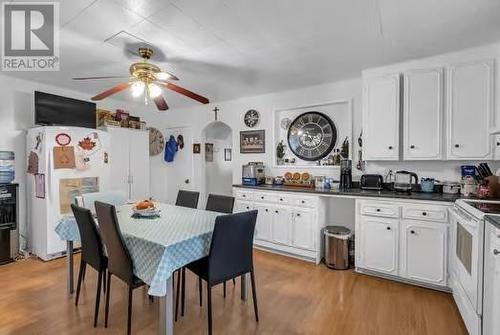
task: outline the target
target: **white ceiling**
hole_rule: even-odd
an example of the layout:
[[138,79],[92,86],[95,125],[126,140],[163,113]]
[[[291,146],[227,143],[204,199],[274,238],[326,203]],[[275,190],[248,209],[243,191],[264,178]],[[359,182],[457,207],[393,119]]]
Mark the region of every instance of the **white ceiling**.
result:
[[[181,79],[178,84],[216,101],[308,86],[360,75],[362,69],[418,57],[422,57],[500,40],[500,0],[245,0],[60,0],[61,28],[61,72],[12,73],[17,77],[58,85],[88,93],[89,97],[116,84],[117,80],[86,82],[75,82],[70,79],[75,76],[128,75],[128,65],[135,59],[123,50],[104,41],[123,30],[155,45],[166,55],[166,61],[158,63],[164,69],[174,73]],[[197,103],[172,92],[165,92],[170,107],[176,107]],[[117,99],[130,99],[130,93],[117,94]]]

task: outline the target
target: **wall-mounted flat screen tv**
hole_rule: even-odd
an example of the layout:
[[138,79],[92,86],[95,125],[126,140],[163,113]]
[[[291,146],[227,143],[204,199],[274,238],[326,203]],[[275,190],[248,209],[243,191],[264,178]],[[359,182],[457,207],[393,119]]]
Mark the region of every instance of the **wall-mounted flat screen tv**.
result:
[[62,126],[73,126],[91,128],[96,128],[96,104],[94,103],[70,98],[37,91],[34,92],[35,113],[35,124],[39,125]]

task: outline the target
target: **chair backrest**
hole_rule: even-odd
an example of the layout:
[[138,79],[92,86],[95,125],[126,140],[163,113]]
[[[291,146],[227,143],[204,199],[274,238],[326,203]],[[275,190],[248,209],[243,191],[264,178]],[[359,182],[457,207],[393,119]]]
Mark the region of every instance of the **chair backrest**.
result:
[[95,203],[99,225],[107,252],[108,258],[108,268],[111,273],[127,283],[133,283],[133,262],[122,236],[117,220],[115,206],[97,201]]
[[178,206],[186,207],[191,208],[197,208],[198,201],[199,197],[199,192],[188,191],[184,190],[179,190],[178,193],[175,205]]
[[233,213],[234,201],[235,201],[234,197],[221,195],[209,194],[206,206],[206,210],[212,211],[229,214]]
[[81,206],[91,210],[94,215],[96,213],[95,206],[95,202],[98,201],[110,204],[116,206],[123,205],[127,203],[127,196],[123,191],[119,190],[114,191],[98,192],[85,193],[81,195],[82,204]]
[[104,259],[104,249],[102,240],[98,229],[90,210],[71,204],[71,207],[75,217],[80,234],[82,252],[81,253],[82,260],[89,264],[97,270],[103,270],[105,266]]
[[235,277],[253,270],[253,241],[257,215],[257,210],[233,214],[218,216],[216,220],[211,243],[208,261],[208,281],[212,284],[217,284],[221,282]]

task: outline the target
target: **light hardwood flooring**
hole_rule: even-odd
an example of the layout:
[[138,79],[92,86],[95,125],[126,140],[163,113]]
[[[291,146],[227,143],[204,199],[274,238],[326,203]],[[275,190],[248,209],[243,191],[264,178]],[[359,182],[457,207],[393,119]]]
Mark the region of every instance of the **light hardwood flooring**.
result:
[[[221,288],[214,288],[214,334],[338,334],[423,335],[427,334],[452,335],[467,334],[451,295],[443,293],[358,274],[351,271],[333,271],[321,266],[256,250],[255,260],[260,317],[260,323],[255,322],[251,300],[244,304],[239,297],[239,281],[236,287],[228,281],[228,296],[224,300]],[[104,328],[104,307],[102,303],[98,328],[92,328],[97,273],[88,268],[79,306],[74,307],[74,296],[69,296],[66,291],[66,271],[64,259],[47,262],[30,259],[0,267],[0,334],[38,335],[49,334],[126,334],[126,286],[117,280],[112,281],[109,328]],[[186,310],[186,316],[175,324],[175,334],[207,334],[206,305],[199,308],[195,277],[188,274]],[[158,300],[150,304],[144,289],[135,289],[132,324],[133,334],[157,334],[158,324]],[[79,263],[78,255],[75,260],[75,274]]]

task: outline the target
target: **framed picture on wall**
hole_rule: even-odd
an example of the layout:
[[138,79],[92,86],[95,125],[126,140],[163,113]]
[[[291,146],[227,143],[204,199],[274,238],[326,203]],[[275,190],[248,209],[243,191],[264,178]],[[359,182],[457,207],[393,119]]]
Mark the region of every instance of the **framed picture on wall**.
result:
[[193,146],[193,154],[200,154],[201,150],[201,147],[200,143],[194,143]]
[[211,143],[205,143],[205,158],[206,162],[213,162],[214,150],[214,145]]
[[240,131],[240,153],[265,153],[265,130],[254,130],[250,131]]
[[230,148],[225,148],[224,151],[224,160],[227,161],[231,161],[232,159],[232,149]]

